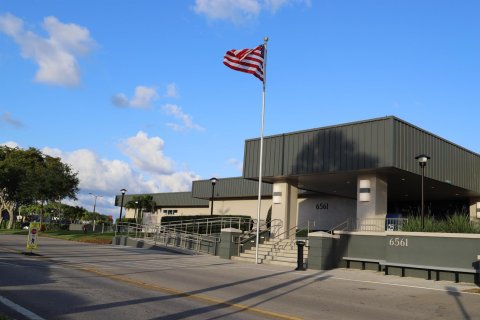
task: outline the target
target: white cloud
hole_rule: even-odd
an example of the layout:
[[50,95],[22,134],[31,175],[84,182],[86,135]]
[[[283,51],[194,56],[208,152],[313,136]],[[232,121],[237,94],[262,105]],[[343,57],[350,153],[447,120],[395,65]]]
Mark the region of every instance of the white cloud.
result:
[[308,6],[312,5],[310,0],[196,0],[195,3],[194,10],[197,14],[204,15],[211,20],[224,20],[236,23],[242,23],[253,19],[259,16],[262,10],[266,10],[274,13],[284,6],[297,3],[303,3]]
[[289,5],[299,4],[303,4],[308,7],[312,6],[311,5],[311,0],[264,0],[263,7],[268,10],[274,13],[282,7]]
[[111,192],[117,189],[119,189],[113,186],[132,185],[136,189],[154,190],[147,181],[142,181],[138,175],[133,172],[128,163],[118,160],[99,159],[97,155],[92,151],[87,149],[81,149],[70,152],[65,152],[54,148],[46,147],[42,149],[44,153],[54,157],[59,157],[65,162],[71,165],[74,170],[78,172],[78,176],[80,181],[80,189],[95,190],[102,192]]
[[95,42],[90,36],[89,30],[76,24],[65,24],[61,22],[56,18],[51,16],[45,17],[42,25],[49,35],[47,38],[43,38],[31,31],[24,29],[24,21],[11,14],[7,13],[0,16],[0,31],[13,38],[16,43],[20,46],[22,55],[24,58],[32,60],[40,67],[35,76],[35,81],[48,84],[64,86],[77,86],[80,82],[80,71],[77,60],[78,56],[87,54],[93,49]]
[[126,107],[143,108],[150,107],[153,101],[159,98],[156,88],[152,87],[140,86],[136,86],[134,96],[130,101],[124,93],[119,93],[112,97],[112,103],[119,107]]
[[130,102],[131,106],[136,107],[146,107],[150,106],[151,102],[159,97],[158,96],[158,95],[155,88],[151,87],[137,86],[135,89],[135,94],[133,98]]
[[126,107],[130,106],[130,102],[128,98],[125,94],[121,93],[119,93],[112,97],[112,103],[117,106],[120,107]]
[[181,191],[186,191],[191,190],[192,181],[200,179],[202,177],[192,172],[187,171],[183,172],[176,172],[169,175],[163,175],[155,176],[155,181],[157,181],[160,189],[162,190]]
[[289,0],[264,0],[266,7],[270,8],[271,10],[275,12],[277,10],[282,6],[289,2]]
[[172,123],[167,123],[167,125],[175,131],[183,131],[191,129],[201,131],[205,130],[204,128],[194,123],[192,117],[184,112],[181,108],[175,105],[171,104],[167,104],[162,107],[162,109],[166,114],[171,115],[175,118],[179,120],[182,124]]
[[[86,149],[82,149],[66,152],[59,149],[48,147],[41,149],[42,152],[51,156],[61,158],[63,162],[69,164],[74,172],[78,172],[80,190],[77,201],[65,200],[64,203],[77,206],[82,206],[88,210],[93,211],[93,199],[89,192],[103,196],[97,199],[97,212],[104,214],[111,214],[118,217],[119,209],[114,206],[114,199],[120,189],[125,188],[131,194],[186,191],[191,190],[192,181],[200,179],[200,176],[189,170],[180,170],[176,171],[172,169],[175,163],[163,156],[163,140],[158,137],[149,138],[145,133],[139,132],[136,136],[129,138],[124,141],[128,149],[127,155],[129,159],[125,161],[101,158],[93,151]],[[169,170],[153,168],[155,160],[168,163]],[[12,147],[20,147],[17,143],[11,141],[0,144]],[[154,153],[153,157],[144,148]],[[138,159],[142,156],[148,157],[144,160]]]
[[241,174],[243,171],[243,162],[235,158],[231,158],[227,160],[227,164],[234,166]]
[[259,1],[255,0],[196,0],[195,2],[194,11],[198,14],[204,15],[211,20],[226,20],[238,23],[257,17],[259,15],[261,8]]
[[13,118],[12,117],[11,113],[7,112],[4,112],[4,113],[0,115],[0,122],[3,122],[12,126],[18,129],[23,127],[24,126],[22,122]]
[[141,131],[139,131],[136,136],[123,140],[120,147],[124,153],[132,159],[134,166],[140,170],[155,174],[171,174],[173,169],[173,161],[165,156],[163,152],[164,142],[160,137],[155,137],[149,138],[147,134]]
[[13,141],[7,141],[0,144],[0,145],[5,146],[12,148],[20,148],[20,145]]
[[179,97],[177,88],[175,83],[171,83],[167,85],[166,96],[172,98],[177,98]]

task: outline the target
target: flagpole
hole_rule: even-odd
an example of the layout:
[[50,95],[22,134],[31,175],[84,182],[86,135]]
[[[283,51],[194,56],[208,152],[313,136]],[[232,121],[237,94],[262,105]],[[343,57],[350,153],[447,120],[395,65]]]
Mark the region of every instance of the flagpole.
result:
[[262,103],[261,126],[260,150],[259,155],[259,179],[258,192],[257,215],[256,238],[256,248],[255,261],[257,265],[258,263],[259,238],[260,226],[261,199],[262,183],[262,177],[263,171],[262,173],[263,163],[263,153],[264,131],[264,125],[265,103],[266,74],[267,56],[267,49],[268,37],[264,37],[264,51],[263,74],[263,82]]

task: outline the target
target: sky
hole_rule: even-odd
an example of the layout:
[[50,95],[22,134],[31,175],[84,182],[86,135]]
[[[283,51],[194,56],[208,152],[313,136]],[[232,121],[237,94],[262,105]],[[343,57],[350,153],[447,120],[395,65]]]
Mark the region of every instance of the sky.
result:
[[93,210],[94,195],[97,195],[96,212],[118,216],[119,208],[114,207],[114,197],[124,187],[129,194],[189,191],[193,180],[242,176],[244,140],[261,136],[262,82],[251,75],[229,69],[221,63],[227,50],[254,48],[268,36],[266,87],[265,136],[393,115],[480,154],[480,0],[285,0],[101,0],[1,0],[0,5],[0,144],[21,148],[36,147],[46,154],[59,157],[71,166],[80,179],[78,200],[63,202]]

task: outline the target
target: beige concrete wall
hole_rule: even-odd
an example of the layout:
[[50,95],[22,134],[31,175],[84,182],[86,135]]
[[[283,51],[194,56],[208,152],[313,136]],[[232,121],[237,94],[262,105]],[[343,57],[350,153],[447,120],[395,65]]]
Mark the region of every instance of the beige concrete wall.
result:
[[303,229],[309,226],[310,230],[330,230],[334,227],[344,222],[349,218],[356,218],[356,200],[345,198],[325,195],[320,197],[298,199],[298,226]]
[[208,208],[183,208],[167,207],[163,207],[165,208],[158,209],[157,212],[159,216],[164,216],[168,215],[163,213],[164,210],[177,210],[177,213],[173,215],[177,216],[202,215],[210,214],[210,209]]
[[[387,183],[374,175],[367,175],[365,176],[359,176],[357,184],[357,219],[381,218],[385,218],[387,213]],[[360,201],[359,188],[360,190],[360,180],[370,180],[370,201]]]
[[[213,211],[213,215],[245,215],[250,216],[253,218],[257,218],[257,200],[214,200]],[[176,216],[203,215],[207,215],[211,213],[211,208],[182,208],[167,207],[157,210],[160,216],[166,215],[162,212],[165,210],[177,210]],[[270,208],[272,203],[271,199],[263,199],[261,202],[261,219],[265,219]]]
[[470,199],[470,220],[473,221],[480,221],[480,198],[473,198],[475,199]]
[[130,209],[124,208],[123,210],[124,214],[123,218],[134,218],[135,216],[135,209]]
[[[130,209],[124,208],[124,216],[122,217],[131,219],[135,218],[135,209]],[[154,221],[160,222],[160,212],[158,209],[156,212],[151,215],[151,219]]]
[[[255,200],[234,200],[216,201],[214,202],[213,211],[214,214],[225,215],[248,215],[255,219],[257,218],[257,208],[258,202],[255,198]],[[260,219],[265,220],[267,216],[268,211],[272,205],[272,199],[262,199],[261,204]]]
[[[248,200],[218,200],[214,201],[213,214],[216,215],[242,215],[251,216],[253,219],[257,219],[257,200]],[[157,219],[159,224],[161,217],[169,215],[163,213],[164,210],[177,210],[177,213],[173,215],[176,216],[209,215],[211,211],[210,207],[192,208],[170,207],[157,208],[157,209],[154,215]],[[265,221],[268,211],[272,205],[272,199],[262,199],[261,204],[260,219]],[[125,218],[134,218],[135,213],[135,209],[124,209]]]
[[288,237],[288,231],[292,228],[297,225],[298,196],[298,189],[294,186],[286,182],[279,182],[274,184],[273,189],[274,195],[279,199],[273,204],[272,211],[272,219],[281,220],[282,222],[282,227],[278,230],[278,234],[284,234],[285,237]]

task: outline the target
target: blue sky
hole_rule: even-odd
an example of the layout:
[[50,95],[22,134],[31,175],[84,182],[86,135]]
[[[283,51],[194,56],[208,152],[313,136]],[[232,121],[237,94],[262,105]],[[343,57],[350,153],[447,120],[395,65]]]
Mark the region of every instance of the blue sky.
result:
[[97,200],[97,212],[118,215],[112,198],[123,187],[130,193],[188,191],[192,180],[241,176],[244,140],[260,136],[261,97],[261,82],[252,76],[229,69],[222,64],[223,56],[228,49],[254,48],[269,36],[268,51],[265,135],[275,134],[391,115],[399,117],[475,152],[480,153],[480,18],[480,2],[476,0],[204,0],[127,1],[109,0],[35,0],[27,1],[4,0],[0,5],[0,143],[24,148],[35,147],[49,154],[60,157],[78,171],[81,190],[78,201],[73,204],[93,209],[92,193],[103,196]]

